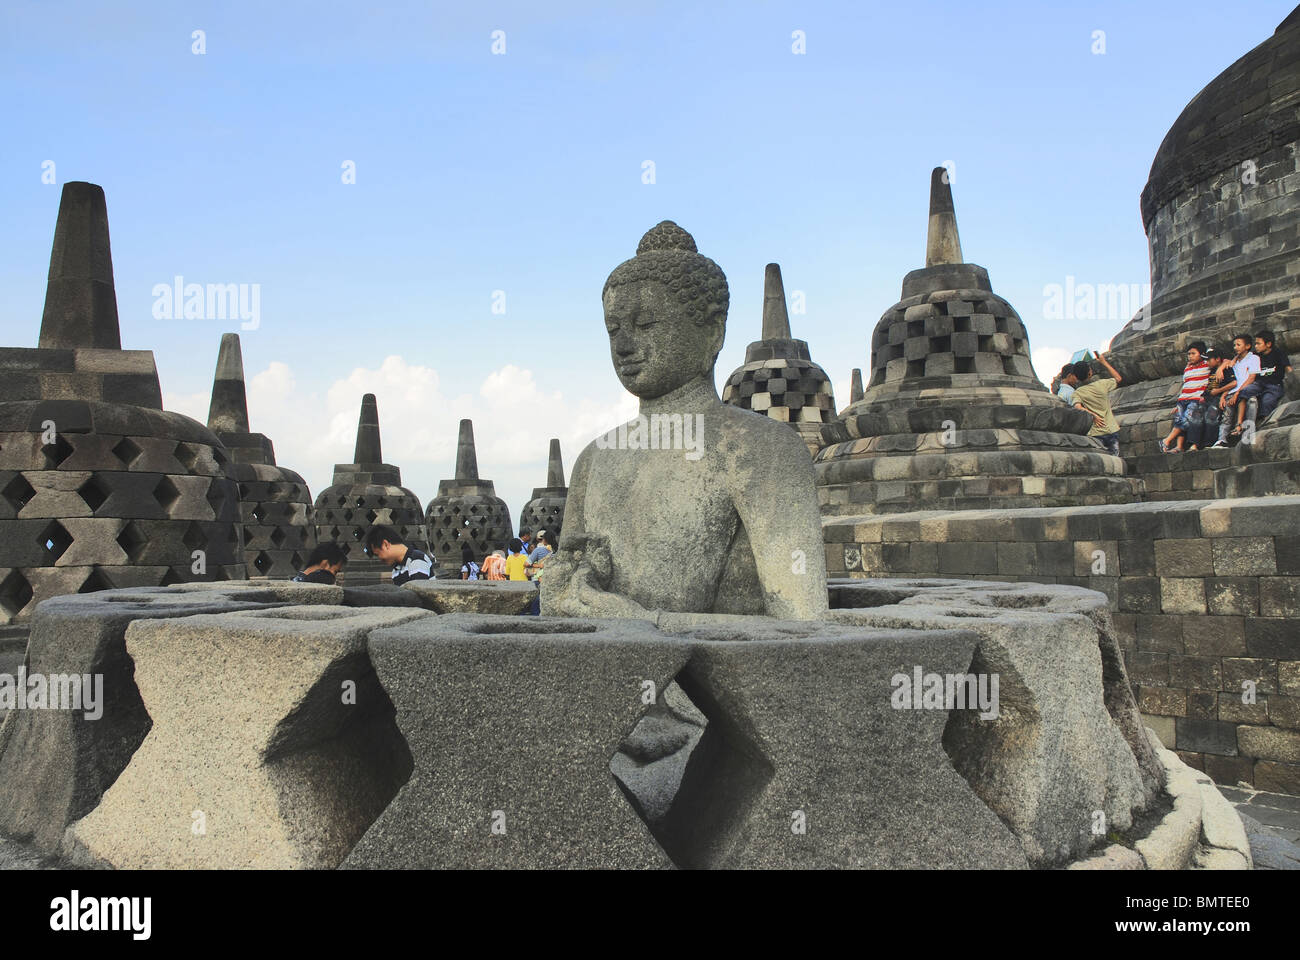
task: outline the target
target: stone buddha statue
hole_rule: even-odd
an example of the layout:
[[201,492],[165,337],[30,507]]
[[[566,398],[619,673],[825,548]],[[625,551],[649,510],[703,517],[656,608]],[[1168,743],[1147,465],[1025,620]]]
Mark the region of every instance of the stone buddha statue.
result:
[[603,307],[613,366],[623,386],[640,399],[639,417],[588,444],[577,460],[571,478],[560,549],[545,569],[541,608],[545,615],[652,618],[652,611],[758,615],[811,620],[825,615],[827,604],[824,551],[810,455],[799,435],[780,422],[721,402],[714,381],[714,365],[724,340],[729,294],[726,277],[716,263],[698,252],[692,236],[672,221],[662,222],[643,235],[635,257],[616,267],[603,290]]

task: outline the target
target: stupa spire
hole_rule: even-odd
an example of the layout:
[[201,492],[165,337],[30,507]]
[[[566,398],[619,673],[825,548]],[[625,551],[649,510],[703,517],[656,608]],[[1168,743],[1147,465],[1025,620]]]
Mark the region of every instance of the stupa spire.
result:
[[208,420],[208,428],[219,433],[250,433],[240,337],[234,333],[222,334],[212,392]]
[[926,255],[926,267],[948,264],[959,264],[964,262],[962,253],[948,173],[944,167],[936,167],[932,172]]
[[473,432],[472,420],[463,418],[460,422],[455,471],[455,480],[479,480]]
[[767,340],[792,338],[781,272],[779,264],[769,263],[765,270],[765,283],[762,322],[762,339]]
[[46,295],[38,344],[39,348],[92,348],[121,349],[119,321],[115,293],[105,195],[101,186],[84,182],[68,182],[63,187],[51,254]]
[[354,457],[354,464],[379,464],[383,462],[376,396],[373,394],[365,394],[362,398]]

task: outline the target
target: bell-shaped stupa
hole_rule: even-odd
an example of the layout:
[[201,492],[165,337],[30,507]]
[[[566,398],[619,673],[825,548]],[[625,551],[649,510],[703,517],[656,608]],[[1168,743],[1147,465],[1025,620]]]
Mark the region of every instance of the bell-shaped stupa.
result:
[[748,344],[744,365],[732,373],[724,386],[721,399],[725,402],[790,424],[804,439],[813,455],[819,449],[821,425],[834,419],[836,412],[831,383],[822,368],[811,360],[807,342],[792,337],[780,266],[772,262],[766,266],[762,323],[762,339]]
[[219,437],[233,461],[232,470],[238,486],[243,533],[244,557],[249,578],[288,579],[301,569],[316,543],[316,531],[311,519],[312,503],[308,486],[300,474],[277,465],[272,441],[263,434],[250,432],[240,337],[234,333],[225,333],[221,339],[207,425]]
[[531,499],[520,512],[519,521],[520,530],[526,527],[535,532],[544,529],[557,540],[561,530],[568,491],[565,480],[559,440],[552,437],[550,444],[546,485],[541,488],[534,488]]
[[431,544],[438,561],[439,575],[459,576],[463,543],[469,543],[475,562],[481,562],[488,552],[504,548],[513,535],[509,507],[496,495],[493,481],[479,479],[472,423],[468,418],[460,421],[454,479],[440,481],[436,497],[430,501],[425,514]]
[[944,167],[933,170],[925,267],[909,272],[903,280],[901,301],[886,311],[873,332],[870,384],[862,397],[822,430],[823,447],[814,459],[823,513],[840,515],[899,512],[921,509],[965,509],[1096,504],[1132,501],[1132,484],[1123,477],[1123,464],[1087,434],[1093,418],[1053,396],[1033,373],[1026,329],[1012,305],[992,292],[986,268],[963,261],[950,185]]
[[391,568],[365,554],[362,542],[372,525],[384,525],[395,529],[408,545],[424,551],[428,545],[420,499],[401,485],[401,468],[383,462],[376,398],[372,393],[362,397],[353,463],[335,465],[332,484],[317,496],[313,515],[318,543],[337,542],[349,557],[345,572],[350,584],[388,577]]
[[38,348],[0,348],[0,365],[6,372],[0,392],[0,625],[26,622],[39,602],[56,595],[110,588],[243,578],[238,495],[226,451],[213,431],[187,416],[162,410],[160,383],[151,350],[122,350],[104,192],[98,185],[70,181],[63,188],[57,219]]

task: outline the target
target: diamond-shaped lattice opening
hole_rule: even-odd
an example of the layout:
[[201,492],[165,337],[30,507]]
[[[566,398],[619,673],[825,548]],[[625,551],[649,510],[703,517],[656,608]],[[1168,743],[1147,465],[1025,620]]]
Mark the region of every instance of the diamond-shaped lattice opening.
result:
[[62,434],[58,434],[54,442],[42,446],[42,453],[45,459],[45,469],[56,469],[73,454],[74,449]]
[[115,540],[127,556],[128,561],[134,563],[138,561],[147,542],[147,538],[137,524],[133,521],[129,521]]
[[364,535],[363,531],[359,528],[353,528],[352,532],[352,536],[353,540],[360,541],[363,539]]
[[106,483],[96,475],[93,475],[76,491],[94,514],[110,496],[111,490]]
[[163,476],[153,490],[153,496],[165,512],[170,513],[180,499],[181,495],[179,490],[167,476]]
[[223,489],[223,485],[218,480],[213,480],[210,485],[206,498],[213,511],[214,517],[220,518],[225,507],[226,499],[226,495]]
[[172,567],[169,566],[160,583],[161,587],[186,582],[184,578]]
[[368,523],[372,525],[374,524],[378,515],[376,511],[372,509],[367,512],[366,517]]
[[88,593],[101,590],[112,589],[114,586],[110,579],[100,571],[99,567],[95,567],[78,590],[78,593]]
[[268,512],[263,504],[259,504],[252,512],[252,517],[259,523],[265,522]]
[[292,554],[290,558],[290,563],[296,571],[300,571],[304,564],[303,559],[299,553],[295,551]]
[[54,563],[64,554],[73,541],[73,537],[68,532],[57,520],[53,520],[44,527],[37,539],[39,544],[45,552],[44,563]]
[[277,548],[283,545],[286,538],[282,528],[276,527],[272,532],[270,536],[271,541]]
[[346,504],[346,496],[339,496],[336,502],[337,506],[342,507]]
[[207,536],[197,522],[191,522],[188,527],[182,541],[190,551],[206,548],[207,543]]
[[300,487],[296,484],[291,484],[289,494],[290,499],[296,500],[300,494]]
[[255,534],[254,529],[245,525],[243,528],[243,538],[246,543],[251,541]]
[[266,574],[273,565],[273,560],[264,552],[259,552],[253,561],[253,564],[260,573]]
[[376,502],[378,507],[382,508],[387,505],[387,498],[381,495]]
[[33,590],[27,579],[17,570],[12,570],[0,583],[0,606],[10,618],[17,616],[31,600],[33,596]]
[[4,497],[11,505],[16,513],[20,511],[35,495],[36,491],[28,481],[20,474],[16,474],[0,492],[0,496]]
[[280,494],[283,486],[278,482],[270,482],[267,488],[267,495],[268,499],[276,499]]
[[350,508],[349,510],[344,511],[343,518],[345,522],[352,522],[354,514]]
[[198,460],[199,454],[190,444],[183,442],[178,442],[173,452],[174,458],[185,467],[187,472],[192,471]]
[[659,699],[639,721],[611,759],[610,771],[629,802],[673,862],[681,868],[711,868],[726,854],[734,837],[745,827],[750,812],[774,771],[755,743],[724,712],[703,682],[691,676],[689,664],[663,691]]
[[142,452],[142,448],[129,438],[125,437],[116,444],[111,451],[116,458],[129,468]]
[[341,532],[339,528],[336,526],[329,531],[329,537],[331,541],[336,541],[339,537]]
[[249,488],[247,484],[241,483],[238,486],[238,494],[241,501],[249,499]]
[[358,496],[355,501],[355,507],[360,508],[365,506],[365,500],[363,496]]

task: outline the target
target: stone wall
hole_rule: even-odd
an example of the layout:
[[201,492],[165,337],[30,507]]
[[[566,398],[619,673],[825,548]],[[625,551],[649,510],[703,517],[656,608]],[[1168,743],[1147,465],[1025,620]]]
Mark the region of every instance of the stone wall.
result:
[[[1300,794],[1300,495],[1223,501],[1205,500],[1113,506],[1003,511],[934,512],[826,519],[827,569],[829,577],[947,577],[1073,584],[1099,590],[1109,598],[1135,695],[1147,723],[1188,763],[1222,783],[1248,782],[1263,790]],[[1243,682],[1254,681],[1256,703],[1243,703]]]

